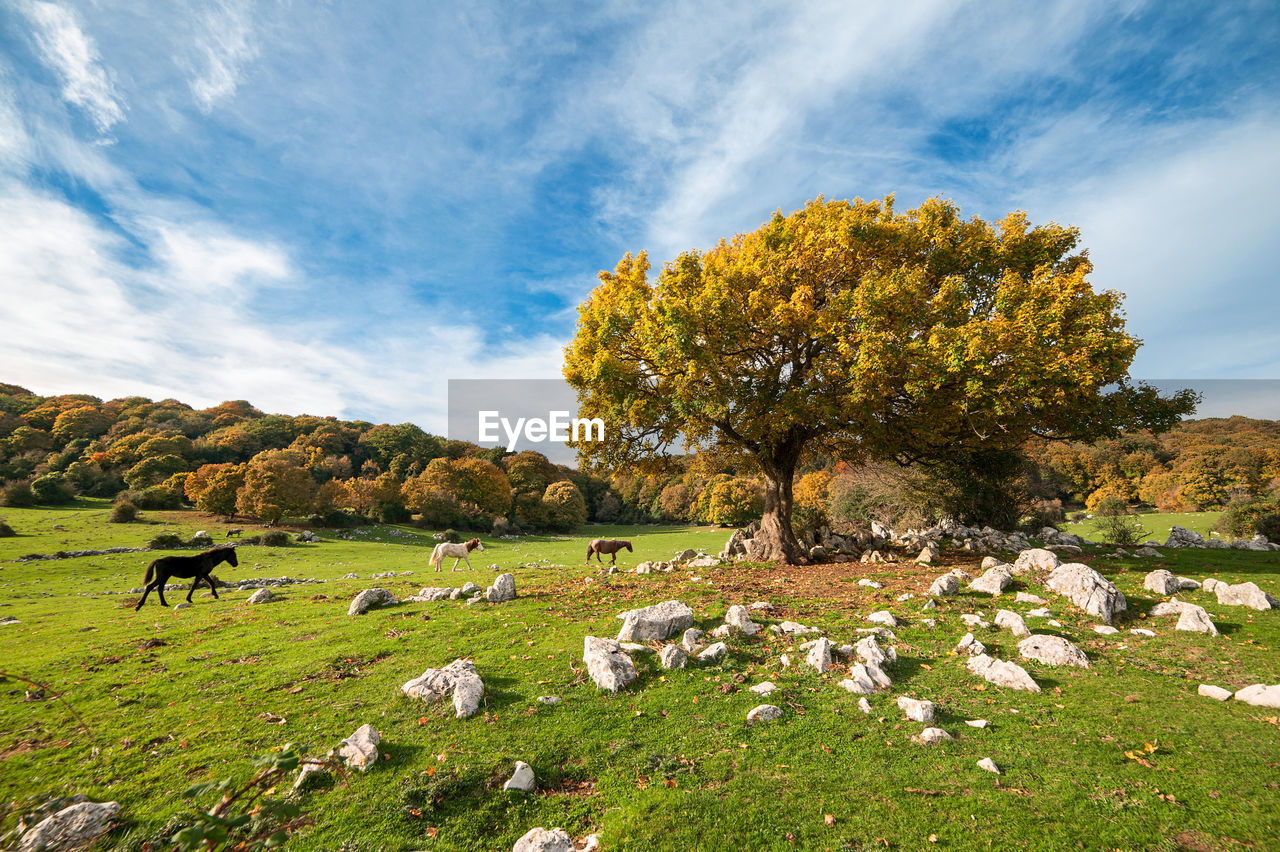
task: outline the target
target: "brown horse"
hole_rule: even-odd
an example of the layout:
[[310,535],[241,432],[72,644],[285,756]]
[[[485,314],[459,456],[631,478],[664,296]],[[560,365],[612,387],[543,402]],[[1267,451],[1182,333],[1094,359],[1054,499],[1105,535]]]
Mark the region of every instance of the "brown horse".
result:
[[596,554],[598,562],[602,564],[601,554],[611,554],[611,565],[616,563],[616,553],[625,548],[628,552],[633,552],[632,541],[596,539],[589,543],[587,551],[586,562],[589,563],[590,555]]
[[207,582],[216,600],[218,595],[210,574],[214,567],[224,561],[233,566],[238,565],[235,549],[229,546],[221,546],[193,556],[167,556],[154,560],[148,565],[144,579],[146,586],[142,597],[134,611],[140,610],[152,590],[157,591],[161,606],[168,606],[164,596],[164,588],[169,577],[194,578],[186,599],[189,604],[192,599],[192,594],[201,580]]

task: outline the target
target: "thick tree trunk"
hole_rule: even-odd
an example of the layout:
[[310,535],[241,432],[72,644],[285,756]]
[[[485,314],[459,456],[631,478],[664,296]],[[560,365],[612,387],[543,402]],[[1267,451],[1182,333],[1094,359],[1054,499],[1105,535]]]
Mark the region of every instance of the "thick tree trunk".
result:
[[802,564],[807,561],[803,548],[794,535],[792,524],[794,464],[766,474],[766,490],[764,508],[760,530],[754,538],[763,548],[762,559],[783,563]]

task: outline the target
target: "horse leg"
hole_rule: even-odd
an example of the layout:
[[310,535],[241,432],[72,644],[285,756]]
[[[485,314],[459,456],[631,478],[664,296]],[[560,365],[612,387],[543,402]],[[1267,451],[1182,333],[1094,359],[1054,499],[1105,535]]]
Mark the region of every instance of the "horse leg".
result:
[[215,599],[218,599],[218,596],[216,588],[212,581],[211,575],[207,574],[202,577],[204,578],[208,584]]
[[201,577],[197,572],[186,597],[188,603],[192,603],[192,595],[200,581]]
[[616,565],[616,559],[617,551],[614,551],[611,555],[611,565]]
[[143,596],[135,608],[136,611],[140,610],[145,603],[147,597],[154,587],[154,580],[153,583],[147,585],[144,589]]
[[168,606],[167,602],[164,597],[164,587],[166,584],[168,579],[168,575],[163,573],[158,572],[156,582],[156,589],[161,605],[167,608]]

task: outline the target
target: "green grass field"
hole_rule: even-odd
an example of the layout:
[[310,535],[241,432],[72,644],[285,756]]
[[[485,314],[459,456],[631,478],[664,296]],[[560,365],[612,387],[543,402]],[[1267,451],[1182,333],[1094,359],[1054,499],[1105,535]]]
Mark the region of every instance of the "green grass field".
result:
[[[1168,537],[1170,529],[1175,525],[1197,532],[1207,539],[1221,515],[1221,511],[1205,511],[1190,513],[1164,513],[1148,512],[1137,514],[1135,517],[1147,532],[1146,538],[1163,543]],[[1063,531],[1082,536],[1092,540],[1099,540],[1098,528],[1099,522],[1096,517],[1077,523],[1069,523],[1061,525]]]
[[[342,541],[324,530],[320,544],[245,548],[223,579],[289,575],[327,581],[284,588],[281,602],[247,607],[245,592],[197,593],[190,609],[133,608],[137,595],[105,595],[140,585],[148,553],[30,562],[13,561],[26,553],[138,545],[165,528],[223,536],[224,525],[193,513],[143,513],[162,524],[106,525],[107,503],[87,500],[65,510],[4,510],[19,537],[0,539],[0,615],[21,619],[0,629],[2,667],[60,690],[89,727],[86,732],[57,700],[25,700],[27,684],[10,679],[0,701],[0,792],[8,806],[1,830],[12,829],[22,809],[75,793],[122,803],[124,820],[97,848],[160,849],[194,809],[179,793],[196,782],[248,776],[252,756],[293,741],[323,753],[366,721],[380,730],[385,758],[369,770],[309,787],[297,800],[310,819],[288,848],[324,850],[507,849],[532,826],[561,827],[575,837],[598,832],[603,849],[1280,849],[1280,711],[1201,698],[1197,684],[1280,683],[1280,613],[1222,607],[1203,591],[1183,595],[1216,615],[1221,638],[1175,633],[1172,620],[1144,617],[1157,598],[1141,589],[1144,574],[1158,565],[1198,579],[1249,580],[1280,594],[1280,553],[1173,551],[1158,561],[1085,556],[1129,596],[1131,618],[1114,637],[1096,636],[1087,617],[1044,588],[1015,585],[997,601],[968,593],[938,602],[935,630],[921,624],[922,593],[944,567],[848,564],[801,568],[738,565],[646,576],[602,574],[581,564],[589,537],[631,537],[637,549],[618,558],[624,569],[692,547],[718,552],[728,532],[705,528],[591,527],[572,537],[485,542],[470,571],[435,573],[427,566],[431,535],[409,527],[375,527]],[[729,605],[765,599],[779,607],[768,621],[787,618],[821,627],[835,644],[856,640],[869,612],[890,608],[900,619],[893,689],[871,697],[870,717],[836,683],[846,676],[841,666],[823,676],[779,664],[799,643],[770,634],[733,638],[725,661],[666,673],[639,653],[640,682],[615,697],[597,692],[581,665],[584,635],[615,636],[618,611],[671,598],[691,604],[704,630],[717,625]],[[1092,668],[1063,670],[1026,662],[1041,694],[1003,690],[972,677],[950,650],[965,631],[960,614],[1031,609],[1012,598],[1023,587],[1047,597],[1064,634],[1088,652]],[[423,586],[492,581],[491,563],[515,573],[521,598],[506,604],[409,603],[350,619],[347,603],[363,587],[385,586],[403,597]],[[449,702],[427,706],[400,696],[399,684],[461,656],[473,659],[488,691],[480,714],[458,721]],[[901,695],[932,699],[955,742],[925,748],[909,741],[924,725],[905,721],[893,702]],[[745,724],[746,711],[763,702],[746,687],[773,679],[783,719],[754,728]],[[533,765],[539,783],[534,793],[504,793],[500,787],[517,759]],[[1000,658],[1017,659],[1014,637],[991,628],[977,635]],[[946,564],[976,568],[974,555],[946,553]],[[992,776],[974,763],[991,757],[1005,773]],[[1122,629],[1140,624],[1160,634],[1146,639]],[[414,575],[370,581],[370,574],[395,570]],[[855,585],[868,575],[886,584],[881,591]],[[974,717],[992,722],[981,731],[963,724]],[[545,694],[564,699],[554,707],[536,701]]]

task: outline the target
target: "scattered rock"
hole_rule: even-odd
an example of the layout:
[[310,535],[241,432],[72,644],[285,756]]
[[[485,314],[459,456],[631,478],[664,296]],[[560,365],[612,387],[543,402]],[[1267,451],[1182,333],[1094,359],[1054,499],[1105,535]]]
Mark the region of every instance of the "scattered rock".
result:
[[574,852],[574,846],[570,837],[560,828],[548,830],[540,826],[529,831],[518,840],[512,848],[512,852]]
[[989,721],[984,719],[979,719],[975,720],[966,720],[965,724],[971,727],[982,729],[989,725]]
[[866,663],[877,666],[891,665],[897,661],[897,651],[891,647],[887,649],[881,649],[875,636],[867,636],[858,642],[854,649],[855,653]]
[[869,703],[865,697],[859,698],[858,705],[859,708],[864,714],[869,715],[872,709]]
[[1036,606],[1042,606],[1047,604],[1047,600],[1030,593],[1020,591],[1016,593],[1014,602],[1030,604]]
[[1217,582],[1212,591],[1216,594],[1219,605],[1234,606],[1244,606],[1261,611],[1268,610],[1280,604],[1276,599],[1262,591],[1254,582],[1247,582],[1233,585]]
[[512,791],[528,792],[534,789],[536,781],[532,768],[526,762],[517,760],[511,777],[504,783],[503,791]]
[[267,588],[261,588],[250,595],[246,602],[248,604],[261,604],[273,602],[279,599]]
[[926,601],[926,603],[921,607],[922,611],[926,611],[936,609],[937,607],[936,601],[931,598]]
[[933,545],[928,545],[923,548],[918,556],[915,560],[917,564],[927,565],[932,563],[939,558],[939,554]]
[[1254,684],[1235,692],[1235,700],[1255,706],[1275,708],[1280,708],[1280,684],[1274,685]]
[[806,664],[815,669],[821,674],[826,672],[831,666],[831,642],[824,637],[815,641],[806,658]]
[[1196,590],[1201,588],[1201,583],[1193,579],[1185,577],[1178,577],[1179,591],[1187,591]]
[[1157,558],[1161,556],[1158,550],[1149,546],[1144,546],[1139,548],[1138,548],[1133,552],[1133,556],[1147,558]]
[[1089,668],[1088,658],[1079,648],[1069,641],[1061,637],[1049,635],[1031,635],[1018,643],[1019,652],[1024,658],[1034,660],[1047,665],[1059,666],[1066,665]]
[[961,619],[965,624],[971,628],[988,628],[992,625],[983,619],[980,614],[962,614]]
[[750,691],[762,697],[767,697],[777,690],[777,686],[772,681],[766,681],[749,688]]
[[875,589],[882,589],[883,585],[876,581],[866,578],[862,578],[856,583],[860,586]]
[[441,669],[428,669],[420,676],[403,684],[400,691],[407,696],[419,699],[427,703],[433,703],[453,692],[456,718],[465,718],[476,713],[483,693],[483,684],[470,660],[459,659]]
[[923,745],[934,745],[943,742],[948,742],[953,740],[952,736],[943,729],[935,727],[927,727],[920,734],[912,737],[913,742]]
[[1144,580],[1144,588],[1157,594],[1162,595],[1176,594],[1181,588],[1178,578],[1169,571],[1164,569],[1157,569],[1147,574]]
[[364,724],[340,744],[338,753],[348,768],[355,769],[364,772],[379,759],[380,753],[379,747],[381,739],[379,732],[369,724]]
[[1173,525],[1164,546],[1169,548],[1190,547],[1205,547],[1205,542],[1202,536],[1195,532],[1180,526]]
[[969,584],[969,590],[995,596],[1000,594],[1012,581],[1012,575],[1007,565],[999,564],[986,570],[980,577]]
[[1217,586],[1223,583],[1215,578],[1210,577],[1204,580],[1202,586],[1203,590],[1207,592],[1215,592]]
[[771,612],[775,610],[775,606],[766,601],[756,601],[749,605],[748,609],[752,611],[760,611]]
[[1197,691],[1199,695],[1221,701],[1229,700],[1233,694],[1232,692],[1216,685],[1204,684],[1200,684]]
[[984,654],[986,650],[984,645],[974,637],[973,633],[966,633],[955,647],[956,654],[971,656],[975,656]]
[[1158,635],[1155,632],[1144,628],[1131,628],[1129,632],[1135,634],[1150,637],[1154,637]]
[[784,620],[780,625],[775,625],[780,633],[792,635],[801,635],[819,633],[823,632],[818,628],[805,626],[796,622]]
[[753,725],[759,722],[765,722],[779,719],[782,715],[782,710],[778,707],[773,705],[763,704],[754,708],[747,713],[746,720],[748,725]]
[[360,615],[375,607],[397,605],[399,602],[393,593],[388,590],[380,588],[365,589],[353,599],[348,610],[348,616]]
[[667,644],[661,651],[659,657],[660,662],[663,668],[669,670],[677,668],[683,668],[687,665],[688,657],[686,651],[679,646],[674,644]]
[[1025,623],[1024,619],[1018,614],[1008,610],[1001,609],[997,613],[995,619],[995,624],[999,627],[1003,627],[1011,631],[1014,636],[1029,636],[1030,632]]
[[968,669],[990,683],[1000,686],[1034,692],[1041,692],[1039,686],[1022,667],[1010,662],[995,659],[985,654],[981,654],[970,658],[967,664]]
[[557,696],[541,696],[536,699],[541,703],[548,706],[553,706],[561,703],[562,699]]
[[1027,617],[1040,618],[1052,618],[1052,612],[1047,608],[1037,608],[1037,609],[1028,610]]
[[697,653],[701,648],[701,643],[707,634],[696,628],[690,628],[684,631],[681,641],[681,647],[688,653]]
[[995,774],[1001,774],[1001,771],[991,758],[984,758],[977,761],[977,766],[982,769]]
[[724,642],[715,642],[697,655],[700,662],[715,662],[726,656],[728,652],[728,649]]
[[911,721],[926,723],[933,721],[935,712],[934,704],[930,701],[913,699],[905,696],[900,696],[897,700],[897,706],[904,711],[906,718]]
[[952,596],[958,594],[960,589],[959,578],[953,574],[949,573],[936,578],[933,582],[929,590],[928,594],[932,596]]
[[1103,635],[1113,635],[1119,632],[1116,628],[1109,625],[1093,625],[1094,632]]
[[677,600],[669,600],[650,606],[620,613],[617,617],[623,620],[623,625],[617,637],[617,641],[663,640],[690,627],[693,621],[693,610],[686,604]]
[[898,626],[898,621],[890,611],[878,611],[868,615],[867,620],[873,623],[880,624],[891,628]]
[[504,573],[495,578],[493,585],[485,590],[485,598],[492,603],[499,603],[514,600],[517,596],[515,578],[512,573]]
[[462,596],[469,596],[474,594],[474,593],[482,591],[482,587],[471,581],[467,581],[459,590]]
[[1216,637],[1221,634],[1211,620],[1209,614],[1204,608],[1194,604],[1184,603],[1175,629],[1181,631],[1201,633]]
[[73,804],[42,820],[22,835],[18,848],[22,852],[35,852],[39,850],[59,850],[80,848],[110,829],[112,823],[121,810],[121,806],[116,802],[95,803],[86,801]]
[[1127,602],[1124,596],[1113,584],[1092,568],[1081,563],[1067,563],[1053,570],[1046,583],[1049,588],[1065,596],[1086,612],[1111,623],[1116,615],[1126,610]]
[[598,688],[613,692],[617,692],[637,679],[638,675],[631,659],[623,650],[616,640],[586,636],[584,642],[584,651],[583,660],[587,665],[589,674]]
[[754,635],[760,630],[760,626],[751,620],[747,607],[740,605],[736,605],[729,608],[725,617],[725,622],[734,632],[741,632],[747,635]]
[[1013,564],[1010,573],[1016,576],[1028,574],[1039,575],[1044,575],[1049,573],[1060,566],[1061,562],[1056,553],[1050,550],[1042,548],[1033,548],[1021,551]]

